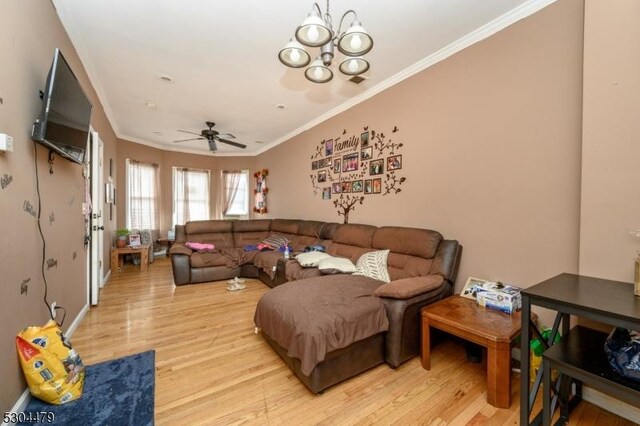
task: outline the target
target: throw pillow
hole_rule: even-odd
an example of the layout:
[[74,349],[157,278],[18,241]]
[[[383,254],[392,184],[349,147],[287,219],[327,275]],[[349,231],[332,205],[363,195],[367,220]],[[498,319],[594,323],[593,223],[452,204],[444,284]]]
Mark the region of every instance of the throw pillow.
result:
[[393,281],[382,285],[375,290],[375,295],[381,297],[385,297],[397,299],[407,299],[412,297],[435,289],[440,287],[445,279],[439,275],[429,275],[426,276],[406,278]]
[[356,267],[349,259],[330,256],[324,259],[320,260],[318,264],[318,268],[322,274],[350,274],[356,271]]
[[297,255],[296,259],[302,267],[317,267],[319,262],[324,259],[332,256],[323,252],[312,251],[310,252],[302,253]]
[[266,239],[261,242],[263,244],[274,250],[278,249],[282,246],[288,245],[291,241],[285,237],[281,235],[275,234],[270,234]]
[[380,251],[376,251],[363,254],[358,260],[356,266],[357,269],[354,273],[354,275],[360,275],[379,280],[387,283],[390,282],[387,265],[387,261],[390,250],[382,250]]

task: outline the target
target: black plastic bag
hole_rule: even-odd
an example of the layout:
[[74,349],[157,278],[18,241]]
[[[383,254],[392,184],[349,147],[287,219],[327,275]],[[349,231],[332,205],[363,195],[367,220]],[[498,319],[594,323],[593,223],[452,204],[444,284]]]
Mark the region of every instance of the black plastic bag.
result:
[[625,377],[640,381],[640,332],[623,328],[615,328],[609,335],[605,341],[604,348],[606,354],[610,365],[616,372]]

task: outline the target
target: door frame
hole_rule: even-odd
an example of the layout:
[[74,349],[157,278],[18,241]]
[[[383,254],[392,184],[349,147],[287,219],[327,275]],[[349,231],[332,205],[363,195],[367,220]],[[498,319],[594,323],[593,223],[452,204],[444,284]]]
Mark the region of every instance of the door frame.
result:
[[89,252],[88,257],[88,300],[91,305],[97,305],[99,300],[99,294],[100,290],[103,286],[104,254],[104,247],[103,243],[104,229],[103,223],[104,177],[103,161],[104,155],[104,144],[97,133],[91,126],[89,144],[90,159],[88,169],[91,199],[91,208],[89,228],[90,236]]

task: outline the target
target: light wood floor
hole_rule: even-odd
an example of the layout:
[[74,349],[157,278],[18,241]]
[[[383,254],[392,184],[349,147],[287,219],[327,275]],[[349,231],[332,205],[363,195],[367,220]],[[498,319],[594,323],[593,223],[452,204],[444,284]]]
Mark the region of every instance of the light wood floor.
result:
[[[432,368],[429,372],[422,369],[418,358],[412,359],[396,370],[382,365],[334,387],[317,397],[305,388],[259,335],[254,334],[253,315],[256,302],[269,288],[257,280],[247,280],[247,289],[237,292],[226,291],[224,282],[173,287],[169,260],[160,258],[144,273],[129,265],[122,274],[114,274],[101,293],[99,306],[90,310],[73,337],[73,343],[87,365],[151,349],[156,351],[155,415],[157,424],[193,425],[236,424],[302,425],[307,424],[463,424],[486,425],[519,424],[518,379],[514,377],[511,409],[498,409],[486,404],[485,366],[466,362],[463,346],[450,340],[435,347],[432,353]],[[571,424],[597,425],[610,424],[632,424],[584,402],[572,414]]]

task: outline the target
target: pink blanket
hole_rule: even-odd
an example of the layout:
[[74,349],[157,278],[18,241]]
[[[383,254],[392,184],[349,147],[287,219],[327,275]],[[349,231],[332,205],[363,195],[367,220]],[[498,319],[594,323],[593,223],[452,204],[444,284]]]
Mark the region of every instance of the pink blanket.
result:
[[189,248],[200,252],[205,251],[211,251],[215,249],[215,248],[214,244],[205,243],[191,242],[186,242],[185,245]]

